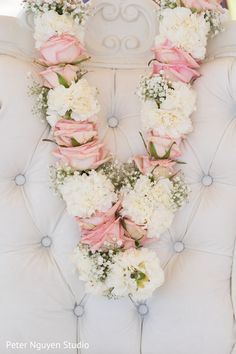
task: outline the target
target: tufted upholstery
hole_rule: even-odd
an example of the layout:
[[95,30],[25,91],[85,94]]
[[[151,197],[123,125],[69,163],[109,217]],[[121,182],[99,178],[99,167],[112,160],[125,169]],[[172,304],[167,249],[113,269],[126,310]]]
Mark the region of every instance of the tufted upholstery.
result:
[[[29,82],[26,74],[34,69],[29,60],[32,45],[29,34],[17,21],[10,18],[0,18],[1,43],[0,72],[0,231],[0,354],[15,353],[15,349],[6,347],[6,341],[21,342],[26,346],[20,351],[26,354],[37,352],[33,342],[42,343],[59,343],[52,353],[121,354],[234,354],[234,311],[236,307],[236,255],[234,250],[236,229],[236,68],[234,35],[236,28],[236,23],[229,24],[225,33],[213,41],[209,49],[209,61],[202,66],[202,76],[195,85],[198,92],[198,108],[193,118],[195,131],[184,145],[185,174],[192,191],[189,203],[179,212],[171,229],[155,247],[165,269],[166,283],[147,304],[136,305],[129,299],[114,301],[86,295],[70,262],[70,255],[79,238],[77,227],[72,219],[66,214],[63,203],[50,193],[48,179],[48,166],[52,161],[50,144],[41,141],[50,135],[49,128],[31,113],[32,99],[27,94]],[[134,92],[140,77],[145,71],[140,64],[104,66],[99,58],[97,68],[96,59],[90,68],[89,79],[99,88],[102,107],[100,129],[102,135],[112,151],[124,160],[134,152],[141,152],[143,148],[138,135],[140,106]],[[63,341],[89,343],[89,349],[64,349]],[[231,50],[221,50],[222,42]],[[45,347],[41,352],[48,353]]]

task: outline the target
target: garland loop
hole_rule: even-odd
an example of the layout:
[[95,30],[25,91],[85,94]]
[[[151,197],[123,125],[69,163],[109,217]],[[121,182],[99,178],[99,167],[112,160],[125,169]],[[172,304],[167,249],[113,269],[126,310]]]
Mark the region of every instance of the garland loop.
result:
[[97,115],[100,109],[97,89],[89,84],[85,77],[86,71],[81,64],[89,58],[83,43],[84,33],[84,24],[91,11],[91,1],[79,0],[24,0],[26,8],[34,13],[35,31],[34,35],[39,55],[37,61],[43,68],[40,73],[40,81],[32,89],[32,93],[37,95],[35,111],[42,111],[52,128],[53,141],[57,146],[52,154],[59,160],[51,169],[51,177],[54,191],[65,201],[68,213],[74,216],[81,229],[81,238],[73,256],[73,260],[79,272],[81,280],[85,281],[87,292],[105,295],[111,298],[130,296],[137,301],[147,300],[164,281],[164,274],[156,253],[147,246],[156,241],[172,224],[175,213],[186,201],[189,190],[179,169],[182,142],[193,129],[191,116],[196,107],[196,94],[191,84],[200,76],[199,71],[201,61],[205,58],[207,39],[223,30],[222,23],[226,15],[218,0],[156,0],[160,21],[159,32],[152,50],[154,57],[150,62],[151,72],[149,76],[142,78],[136,93],[141,99],[142,138],[146,150],[145,154],[132,157],[131,161],[123,164],[115,160],[111,154],[100,140],[97,127]]

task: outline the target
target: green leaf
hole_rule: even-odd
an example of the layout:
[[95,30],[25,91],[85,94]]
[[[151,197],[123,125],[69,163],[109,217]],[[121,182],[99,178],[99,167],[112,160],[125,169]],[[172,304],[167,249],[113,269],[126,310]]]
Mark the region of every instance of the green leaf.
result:
[[147,145],[143,136],[142,132],[139,132],[140,135],[144,145],[147,152],[148,153],[149,153]]
[[77,65],[87,61],[91,59],[91,57],[89,56],[85,56],[87,57],[83,57],[79,60],[73,63],[75,65]]
[[72,114],[71,109],[69,112],[68,110],[64,116],[65,119],[70,120],[71,120],[71,112]]
[[49,139],[44,139],[42,141],[44,142],[48,142],[56,144],[57,143],[53,140]]
[[169,159],[170,157],[170,155],[173,145],[177,143],[175,142],[173,142],[170,147],[167,151],[165,155],[164,154],[163,159]]
[[160,159],[160,158],[157,153],[156,150],[155,146],[153,142],[150,142],[149,145],[149,149],[150,155],[156,159],[156,160]]
[[157,59],[152,59],[148,62],[148,66],[150,66],[151,63],[155,61],[157,61]]
[[181,164],[187,164],[187,163],[182,161],[176,160],[176,163]]
[[72,137],[71,139],[71,143],[73,147],[77,147],[81,145],[81,144],[78,143],[76,139]]
[[66,88],[69,88],[70,86],[70,84],[68,82],[61,74],[57,73],[56,73],[58,77],[58,82],[59,80],[60,85],[62,85]]

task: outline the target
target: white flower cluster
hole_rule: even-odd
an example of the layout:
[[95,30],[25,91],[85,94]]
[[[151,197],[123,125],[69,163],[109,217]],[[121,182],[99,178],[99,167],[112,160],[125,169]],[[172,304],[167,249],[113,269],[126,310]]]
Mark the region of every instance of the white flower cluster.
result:
[[213,37],[220,33],[224,31],[224,21],[225,23],[228,19],[229,20],[228,12],[225,10],[223,13],[219,11],[212,11],[208,10],[204,12],[204,17],[207,23],[208,22],[210,26],[210,31],[211,37]]
[[35,98],[36,99],[32,109],[32,113],[39,116],[42,121],[44,122],[46,119],[46,114],[48,107],[48,102],[47,104],[49,88],[43,87],[36,82],[33,82],[33,84],[29,89],[29,94],[30,96],[34,96]]
[[83,218],[91,217],[94,213],[99,212],[105,212],[111,208],[113,204],[117,201],[117,196],[114,190],[114,187],[111,182],[103,173],[92,170],[91,172],[87,173],[80,174],[76,172],[71,176],[65,178],[63,184],[59,186],[60,192],[67,206],[67,210],[69,214],[73,216],[77,216]]
[[55,11],[51,10],[52,11],[37,14],[34,19],[35,24],[35,28],[34,37],[36,41],[36,48],[40,48],[42,44],[46,42],[50,38],[55,35],[69,34],[78,38],[83,44],[84,34],[84,26],[77,23],[74,19],[72,15],[66,13],[61,15]]
[[184,135],[190,133],[192,130],[192,122],[190,118],[191,115],[195,109],[196,101],[196,94],[190,85],[180,82],[173,82],[172,85],[173,89],[167,91],[167,94],[164,100],[161,103],[159,108],[155,101],[156,100],[148,100],[143,103],[141,115],[143,127],[146,130],[155,130],[159,135],[164,136],[168,136],[175,139],[179,138]]
[[160,263],[156,253],[146,248],[138,249],[134,249],[134,248],[119,252],[110,250],[109,252],[105,253],[98,252],[92,253],[87,246],[80,245],[75,251],[73,258],[74,263],[80,275],[80,279],[86,282],[86,292],[95,294],[108,296],[110,298],[117,298],[126,296],[130,296],[136,301],[140,301],[145,300],[152,296],[154,291],[162,285],[164,281],[164,273],[160,265]]
[[177,7],[173,9],[167,8],[161,12],[160,30],[160,34],[169,39],[173,43],[177,46],[183,49],[187,52],[191,54],[195,59],[200,60],[204,59],[206,52],[206,47],[207,43],[208,35],[210,31],[210,26],[209,22],[205,20],[204,13],[193,13],[190,9],[182,7]]
[[147,176],[142,175],[136,183],[133,189],[131,188],[124,188],[123,190],[122,215],[129,218],[134,222],[147,228],[148,232],[148,237],[158,237],[169,228],[174,218],[172,196],[173,183],[167,178],[163,178],[153,181]]
[[61,197],[60,187],[63,185],[65,179],[70,176],[73,176],[75,171],[73,169],[71,166],[62,164],[61,162],[57,162],[55,165],[51,165],[49,168],[49,175],[51,183],[51,188],[54,194],[55,194]]
[[51,126],[55,126],[56,122],[61,118],[69,114],[69,117],[77,121],[81,120],[82,121],[93,117],[100,110],[100,106],[97,99],[97,89],[89,85],[88,81],[86,79],[82,79],[77,82],[73,82],[69,88],[67,88],[61,85],[49,91],[48,96],[48,101],[47,120]]
[[154,75],[151,77],[144,77],[142,78],[137,91],[137,95],[144,101],[151,100],[155,100],[156,104],[160,108],[161,103],[163,103],[166,99],[173,89],[172,82],[170,81],[162,75],[161,74],[159,75]]
[[156,253],[146,248],[138,249],[133,248],[115,255],[113,259],[113,263],[111,266],[111,270],[107,282],[108,287],[111,289],[111,296],[116,297],[131,296],[136,301],[142,301],[147,299],[152,296],[154,291],[162,285],[164,281],[164,273],[160,265],[160,263]]
[[177,209],[183,206],[183,205],[186,201],[190,192],[190,190],[189,186],[185,184],[183,174],[180,173],[175,176],[172,179],[173,186],[172,193],[173,210],[177,211]]
[[91,252],[89,247],[85,245],[80,244],[75,250],[72,258],[78,272],[80,280],[84,281],[86,288],[86,292],[99,295],[105,295],[109,296],[109,289],[107,286],[106,282],[109,271],[112,264],[115,251],[111,250],[108,252]]
[[31,11],[35,14],[41,13],[45,13],[50,11],[54,11],[61,15],[67,13],[73,15],[74,20],[78,23],[82,23],[86,20],[89,15],[91,11],[92,6],[92,0],[85,1],[83,0],[23,0],[23,3],[26,9]]

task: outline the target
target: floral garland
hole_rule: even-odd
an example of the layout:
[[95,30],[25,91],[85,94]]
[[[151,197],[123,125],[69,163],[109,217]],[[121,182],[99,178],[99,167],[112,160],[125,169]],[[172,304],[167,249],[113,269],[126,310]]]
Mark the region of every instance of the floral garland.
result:
[[74,253],[73,260],[79,272],[81,280],[85,281],[87,292],[105,295],[111,298],[129,296],[138,301],[147,300],[164,281],[164,274],[156,253],[146,246],[155,241],[171,226],[176,211],[185,203],[189,191],[177,167],[178,159],[181,155],[181,142],[193,129],[191,117],[196,105],[196,96],[192,86],[193,81],[200,76],[199,71],[200,63],[205,56],[208,37],[223,30],[222,23],[226,14],[220,5],[220,0],[152,0],[157,4],[160,16],[160,33],[155,39],[154,58],[150,63],[152,70],[151,75],[142,78],[137,93],[143,103],[141,115],[144,135],[140,134],[146,149],[146,154],[133,157],[131,162],[121,164],[114,159],[99,138],[96,122],[100,107],[97,97],[97,89],[91,86],[84,77],[86,72],[80,64],[89,59],[83,45],[84,25],[91,10],[91,0],[24,0],[26,8],[34,13],[35,31],[34,36],[40,57],[37,61],[45,69],[40,72],[41,82],[32,88],[32,93],[37,95],[36,111],[43,111],[48,122],[52,128],[53,141],[57,146],[53,153],[59,160],[51,169],[51,177],[54,191],[62,197],[66,204],[68,213],[76,218],[81,230],[81,239]]

